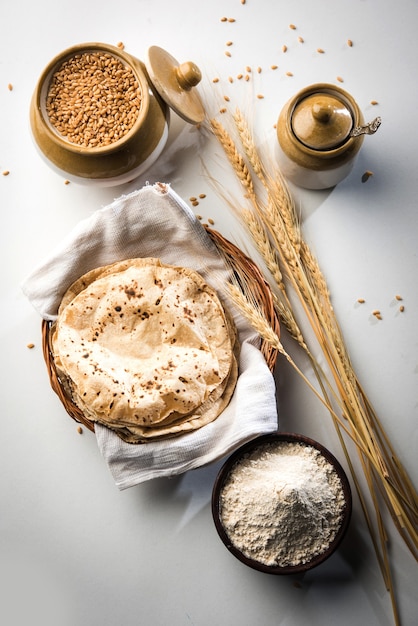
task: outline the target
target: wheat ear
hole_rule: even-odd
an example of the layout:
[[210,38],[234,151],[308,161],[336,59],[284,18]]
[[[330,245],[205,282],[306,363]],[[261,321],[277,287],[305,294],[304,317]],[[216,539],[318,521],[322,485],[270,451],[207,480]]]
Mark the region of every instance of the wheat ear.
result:
[[239,153],[231,136],[222,125],[216,119],[212,119],[210,122],[212,130],[222,146],[227,157],[240,181],[246,190],[250,197],[254,197],[254,186],[250,171],[241,155]]

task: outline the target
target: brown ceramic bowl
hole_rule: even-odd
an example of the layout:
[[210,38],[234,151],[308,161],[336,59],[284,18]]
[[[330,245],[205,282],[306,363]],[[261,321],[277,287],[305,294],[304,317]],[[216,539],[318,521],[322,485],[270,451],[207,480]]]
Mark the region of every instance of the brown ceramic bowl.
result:
[[[212,514],[217,531],[220,538],[228,550],[242,563],[261,572],[278,575],[303,573],[321,564],[333,554],[341,542],[347,530],[350,521],[352,508],[352,498],[350,486],[346,475],[339,462],[325,447],[310,438],[294,433],[275,433],[261,436],[243,445],[230,456],[219,471],[213,488],[212,501]],[[222,521],[222,509],[221,498],[225,483],[236,465],[247,455],[255,452],[266,444],[274,443],[283,442],[298,443],[315,448],[333,467],[341,482],[344,504],[339,527],[332,541],[324,551],[317,554],[308,561],[295,565],[268,565],[246,555],[237,547],[233,543]]]

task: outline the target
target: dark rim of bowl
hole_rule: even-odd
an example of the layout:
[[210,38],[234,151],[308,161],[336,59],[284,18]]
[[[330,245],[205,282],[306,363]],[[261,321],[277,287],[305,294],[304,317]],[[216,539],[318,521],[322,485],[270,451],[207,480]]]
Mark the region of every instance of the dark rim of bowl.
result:
[[[341,542],[347,531],[351,517],[352,507],[352,495],[350,485],[345,472],[339,462],[330,451],[321,444],[305,436],[295,433],[277,432],[258,437],[246,443],[236,450],[225,462],[219,471],[214,483],[212,495],[212,514],[216,529],[220,538],[226,547],[236,558],[249,567],[265,573],[282,575],[303,573],[321,564],[333,554]],[[236,547],[232,543],[221,521],[220,502],[220,494],[226,479],[234,465],[238,461],[247,453],[266,443],[273,443],[278,441],[300,443],[314,447],[332,464],[341,481],[345,502],[342,523],[335,537],[326,550],[309,561],[300,565],[277,566],[269,566],[246,556]]]

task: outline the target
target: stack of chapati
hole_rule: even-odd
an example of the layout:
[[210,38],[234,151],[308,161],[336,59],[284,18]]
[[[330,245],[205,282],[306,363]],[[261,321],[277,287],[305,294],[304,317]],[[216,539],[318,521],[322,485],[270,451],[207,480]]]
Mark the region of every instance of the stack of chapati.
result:
[[238,374],[237,360],[239,348],[234,323],[222,304],[217,294],[195,270],[161,263],[157,258],[135,258],[92,270],[75,282],[64,295],[51,336],[51,346],[57,371],[67,394],[89,420],[100,423],[112,429],[124,440],[130,443],[138,443],[171,437],[194,430],[216,419],[231,400]]

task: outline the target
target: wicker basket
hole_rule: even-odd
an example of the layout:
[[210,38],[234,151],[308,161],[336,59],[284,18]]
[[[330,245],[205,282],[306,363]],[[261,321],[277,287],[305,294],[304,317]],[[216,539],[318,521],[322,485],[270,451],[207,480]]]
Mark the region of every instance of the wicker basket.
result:
[[[225,257],[227,261],[234,270],[239,281],[242,276],[247,277],[247,282],[262,310],[266,318],[270,323],[274,331],[279,335],[280,331],[279,322],[274,306],[271,290],[257,265],[237,247],[226,239],[219,233],[207,227],[206,230],[219,250]],[[66,395],[57,374],[53,357],[50,348],[50,333],[51,323],[43,319],[42,326],[42,336],[43,352],[52,389],[57,394],[69,416],[86,427],[94,433],[94,423],[84,417],[82,412]],[[260,349],[271,371],[274,370],[277,357],[277,350],[263,340]]]

